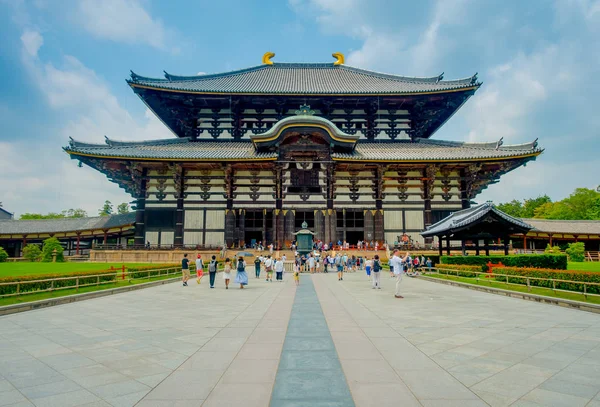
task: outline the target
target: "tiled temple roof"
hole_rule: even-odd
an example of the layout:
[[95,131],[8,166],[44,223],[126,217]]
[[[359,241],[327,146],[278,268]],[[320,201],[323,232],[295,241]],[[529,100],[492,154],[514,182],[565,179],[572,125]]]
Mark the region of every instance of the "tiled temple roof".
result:
[[[71,140],[70,145],[64,150],[74,158],[81,156],[134,159],[167,160],[210,160],[214,161],[227,160],[276,160],[277,152],[257,152],[251,141],[242,141],[202,139],[193,142],[188,138],[173,139],[137,142],[126,142],[107,140],[105,144],[90,144]],[[352,153],[333,152],[332,158],[338,160],[375,161],[413,161],[488,160],[516,157],[536,156],[542,152],[536,142],[517,145],[498,145],[501,143],[466,143],[426,139],[422,139],[415,142],[407,141],[359,141]]]
[[520,219],[511,216],[499,210],[491,202],[487,202],[470,208],[455,212],[438,222],[428,227],[421,235],[425,237],[452,234],[463,229],[475,224],[482,218],[490,213],[493,213],[518,229],[526,230],[530,230],[532,226]]
[[468,78],[456,80],[443,80],[443,74],[434,77],[420,78],[379,73],[343,65],[335,65],[331,63],[275,63],[271,65],[262,65],[229,72],[194,76],[178,76],[165,73],[165,79],[144,77],[131,72],[131,79],[127,81],[132,87],[141,87],[186,92],[235,94],[300,94],[323,95],[407,94],[452,91],[480,87],[476,74]]
[[41,234],[84,231],[97,230],[116,228],[130,226],[135,223],[135,212],[101,217],[69,218],[34,220],[0,220],[0,235],[15,234]]
[[537,219],[521,219],[534,227],[530,232],[551,233],[574,234],[591,234],[600,235],[600,220],[559,220]]

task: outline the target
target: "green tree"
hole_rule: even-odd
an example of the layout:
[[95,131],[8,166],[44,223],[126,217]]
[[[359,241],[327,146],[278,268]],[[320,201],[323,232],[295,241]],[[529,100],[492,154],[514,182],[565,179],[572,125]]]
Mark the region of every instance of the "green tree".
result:
[[39,246],[35,244],[29,244],[23,248],[23,256],[27,259],[32,262],[37,261],[40,259],[42,252]]
[[551,198],[547,194],[542,196],[538,196],[537,198],[529,199],[524,200],[522,216],[520,217],[527,218],[533,218],[535,214],[535,210],[539,207],[548,203],[552,202]]
[[77,209],[70,209],[62,211],[62,215],[63,214],[65,218],[82,218],[87,217],[87,212],[84,210],[79,208]]
[[500,210],[511,216],[520,218],[523,217],[523,210],[524,212],[523,204],[518,200],[513,200],[506,203],[501,203],[495,206]]
[[111,202],[107,200],[106,200],[102,208],[98,211],[99,216],[108,216],[112,214],[113,212],[113,206]]
[[584,243],[580,242],[576,242],[578,243],[570,243],[569,242],[568,247],[565,251],[569,257],[569,260],[573,262],[583,262],[585,259],[585,250]]
[[8,257],[8,253],[3,249],[5,248],[0,247],[0,262],[4,262],[6,261]]
[[117,206],[117,213],[120,214],[125,214],[130,212],[128,203],[122,203]]
[[53,258],[53,253],[56,248],[56,262],[64,262],[64,256],[63,254],[64,250],[57,238],[51,238],[44,240],[43,244],[42,253],[42,262],[52,262]]
[[52,213],[52,212],[47,214],[31,213],[25,213],[20,216],[21,221],[22,220],[34,220],[53,219],[64,218],[65,216],[64,214],[58,213]]
[[545,253],[550,254],[562,254],[559,246],[550,246],[550,244],[547,244],[547,246],[545,249]]

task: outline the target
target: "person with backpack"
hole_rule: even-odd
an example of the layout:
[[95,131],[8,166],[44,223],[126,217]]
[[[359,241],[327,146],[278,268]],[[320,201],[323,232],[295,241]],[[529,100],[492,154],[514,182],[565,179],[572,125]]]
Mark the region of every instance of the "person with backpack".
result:
[[268,255],[266,260],[265,261],[266,277],[266,281],[271,281],[272,283],[272,277],[273,263],[274,263],[270,255]]
[[236,270],[237,270],[237,274],[236,277],[235,282],[240,284],[240,289],[241,289],[245,288],[243,287],[248,284],[248,276],[245,269],[246,265],[244,259],[241,255],[238,259]]
[[371,274],[373,262],[374,261],[370,260],[367,256],[365,263],[365,267],[367,276],[370,281],[371,278]]
[[215,280],[217,272],[217,265],[218,265],[215,254],[213,255],[209,264],[209,276],[210,288],[214,288]]
[[372,270],[373,278],[373,284],[372,288],[375,289],[381,289],[381,281],[380,276],[382,268],[382,265],[378,255],[374,255],[373,266],[373,272]]
[[228,289],[228,287],[231,277],[231,260],[228,258],[226,258],[224,267],[223,278],[225,282],[226,289]]
[[189,260],[187,257],[187,253],[183,255],[185,256],[184,257],[181,262],[182,266],[182,280],[183,286],[188,286],[188,285],[187,281],[190,279]]
[[337,268],[338,280],[338,281],[342,281],[343,279],[344,264],[343,259],[338,253],[335,258],[335,264]]
[[259,255],[258,257],[256,257],[254,261],[255,273],[256,278],[260,278],[261,267],[262,259]]

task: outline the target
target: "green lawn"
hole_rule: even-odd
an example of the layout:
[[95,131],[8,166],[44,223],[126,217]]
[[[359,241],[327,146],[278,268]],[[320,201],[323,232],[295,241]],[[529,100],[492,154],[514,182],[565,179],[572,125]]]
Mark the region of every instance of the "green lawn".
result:
[[600,262],[569,262],[568,265],[568,270],[574,270],[593,271],[600,272]]
[[[66,262],[62,263],[20,262],[6,262],[0,264],[0,278],[22,275],[53,274],[67,273],[83,271],[93,271],[108,270],[112,267],[120,269],[123,263],[74,263]],[[152,265],[145,263],[126,263],[125,267],[141,266]]]
[[[426,274],[427,277],[449,280],[476,285],[484,286],[519,292],[528,292],[527,286],[523,285],[507,284],[490,279],[480,278],[479,281],[474,278],[464,277],[459,277],[447,275],[435,274]],[[554,292],[552,289],[537,287],[531,287],[529,293],[551,297],[584,302],[595,304],[600,304],[600,296],[588,295],[587,298],[582,294],[559,291]]]
[[104,284],[99,286],[92,286],[82,287],[78,290],[74,288],[42,293],[24,295],[12,297],[0,298],[0,306],[16,304],[48,299],[61,297],[75,294],[79,294],[115,288],[140,284],[143,283],[171,278],[180,278],[181,274],[168,275],[170,276],[153,277],[149,279],[123,280],[108,284]]

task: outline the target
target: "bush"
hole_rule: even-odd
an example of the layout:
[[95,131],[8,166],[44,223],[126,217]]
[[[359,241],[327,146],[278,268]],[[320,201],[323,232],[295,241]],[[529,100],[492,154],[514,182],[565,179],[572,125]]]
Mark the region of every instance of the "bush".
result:
[[53,251],[56,250],[56,262],[64,262],[64,256],[63,254],[64,250],[57,238],[51,238],[44,240],[43,244],[42,255],[42,262],[53,262]]
[[32,262],[37,261],[40,259],[42,252],[38,245],[33,244],[29,244],[23,248],[23,256],[27,259]]
[[[492,271],[494,273],[526,277],[532,277],[559,280],[565,280],[576,281],[573,283],[555,281],[555,288],[558,289],[583,292],[583,285],[575,282],[587,282],[600,283],[600,273],[594,272],[549,269],[529,268],[501,267],[494,267]],[[540,287],[553,288],[553,281],[545,280],[535,280],[531,279],[529,285]],[[587,293],[600,294],[600,286],[588,285],[586,288]],[[508,277],[509,283],[520,284],[526,285],[526,279],[522,278],[514,278]],[[507,277],[503,276],[494,275],[494,278],[499,281],[506,282]]]
[[550,246],[550,244],[547,244],[547,246],[545,249],[545,253],[550,254],[562,254],[561,249],[559,246]]
[[0,262],[4,262],[6,261],[8,257],[8,253],[1,247],[0,248]]
[[[19,288],[19,292],[23,293],[51,289],[49,288],[75,287],[77,283],[76,279],[59,280],[49,281],[37,281],[41,280],[56,279],[66,277],[79,277],[79,285],[98,283],[97,282],[115,281],[117,276],[116,271],[91,271],[89,272],[81,272],[57,274],[29,275],[0,278],[0,283],[20,282]],[[12,285],[0,285],[0,295],[13,294],[17,292],[17,284]]]
[[584,243],[580,242],[576,242],[578,243],[569,243],[566,252],[569,257],[569,260],[573,262],[583,262],[585,259],[585,250]]
[[563,254],[544,254],[542,255],[530,255],[488,256],[441,256],[441,264],[452,264],[477,265],[481,267],[481,271],[487,272],[487,263],[497,264],[500,263],[508,267],[518,267],[539,268],[567,270],[567,256]]

